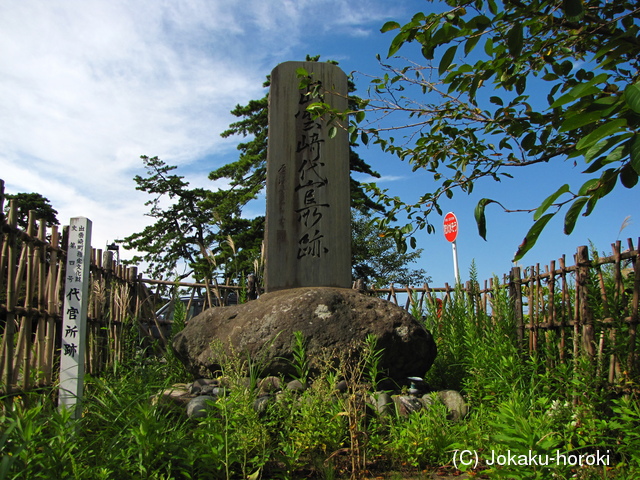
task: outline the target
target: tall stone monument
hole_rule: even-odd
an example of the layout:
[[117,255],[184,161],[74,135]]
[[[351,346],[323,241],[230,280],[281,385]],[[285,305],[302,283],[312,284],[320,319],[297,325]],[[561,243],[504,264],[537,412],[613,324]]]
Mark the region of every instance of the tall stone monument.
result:
[[[173,349],[189,371],[198,376],[215,375],[220,369],[220,361],[211,347],[213,339],[261,361],[266,375],[286,376],[293,374],[291,367],[294,354],[291,349],[294,332],[300,332],[308,340],[307,351],[311,358],[326,352],[327,347],[339,352],[364,344],[369,335],[374,335],[383,353],[379,367],[388,377],[400,383],[410,376],[423,376],[435,359],[436,345],[430,333],[402,307],[351,289],[351,265],[350,178],[348,137],[344,128],[338,128],[334,137],[325,118],[314,119],[306,108],[319,100],[341,111],[346,110],[348,85],[346,75],[335,65],[312,62],[287,62],[276,67],[271,74],[271,90],[269,96],[269,137],[267,167],[267,204],[265,234],[265,294],[252,301],[223,308],[210,308],[189,321],[186,327],[173,338]],[[309,75],[311,80],[301,89],[300,74]]]
[[[265,247],[265,292],[301,287],[351,287],[351,266],[350,180],[348,135],[344,128],[338,128],[335,137],[329,138],[329,127],[325,118],[314,119],[306,109],[312,103],[322,101],[340,110],[347,110],[348,85],[346,75],[335,65],[317,62],[285,62],[272,70],[269,100],[269,134],[267,164]],[[311,77],[309,85],[301,89],[300,69],[304,69]]]

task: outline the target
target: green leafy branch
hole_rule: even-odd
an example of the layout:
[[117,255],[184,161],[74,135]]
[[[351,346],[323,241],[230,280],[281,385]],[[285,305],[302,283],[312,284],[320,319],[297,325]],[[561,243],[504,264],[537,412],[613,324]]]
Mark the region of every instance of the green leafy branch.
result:
[[[381,62],[385,74],[371,80],[370,98],[362,101],[349,126],[352,142],[372,143],[411,165],[413,171],[424,170],[433,175],[436,186],[413,204],[373,185],[367,187],[377,201],[389,207],[386,218],[376,220],[386,236],[391,234],[400,243],[410,242],[415,229],[435,230],[428,216],[433,213],[442,214],[441,200],[451,199],[456,191],[470,194],[481,179],[503,180],[522,167],[566,160],[584,164],[582,172],[590,176],[577,190],[563,184],[537,207],[511,210],[496,199],[482,198],[477,205],[475,215],[480,236],[486,239],[487,227],[484,207],[495,202],[507,212],[533,212],[533,223],[515,257],[519,259],[533,246],[550,219],[565,209],[564,233],[571,234],[579,217],[591,215],[600,199],[613,192],[619,181],[624,188],[636,188],[640,171],[640,46],[638,42],[640,9],[635,2],[623,1],[614,5],[596,0],[546,0],[528,3],[478,0],[451,3],[452,9],[442,13],[418,13],[405,25],[390,20],[380,31],[395,32],[388,51],[389,62]],[[411,42],[418,45],[425,64],[394,56]],[[398,227],[396,214],[403,213],[411,223]],[[393,121],[392,114],[401,114],[401,121]]]

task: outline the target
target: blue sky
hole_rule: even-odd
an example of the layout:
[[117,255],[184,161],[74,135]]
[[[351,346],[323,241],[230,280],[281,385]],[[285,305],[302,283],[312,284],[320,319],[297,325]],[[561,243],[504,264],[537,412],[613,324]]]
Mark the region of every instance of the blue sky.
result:
[[[140,155],[158,156],[170,164],[175,164],[193,187],[217,188],[207,177],[208,172],[235,159],[237,139],[219,137],[234,119],[228,112],[236,105],[264,96],[262,85],[266,75],[280,62],[303,59],[307,53],[338,61],[345,72],[355,71],[359,95],[366,93],[367,75],[381,74],[375,54],[385,55],[394,33],[380,34],[380,27],[388,20],[407,22],[415,12],[436,8],[424,0],[389,2],[385,0],[246,0],[122,1],[68,0],[59,2],[24,0],[0,3],[0,171],[7,193],[36,191],[50,199],[64,224],[73,216],[86,216],[94,222],[94,248],[142,229],[149,221],[144,215],[146,195],[136,191],[132,176],[143,173]],[[475,260],[481,279],[508,272],[513,254],[531,224],[531,214],[506,214],[497,208],[487,208],[488,233],[486,242],[478,236],[473,217],[474,206],[482,196],[504,201],[512,208],[535,207],[562,183],[578,186],[585,181],[571,163],[557,163],[525,169],[516,180],[477,185],[472,196],[458,194],[442,208],[456,213],[460,223],[458,250],[462,280],[467,279],[470,262]],[[521,264],[545,263],[566,253],[570,259],[577,246],[593,241],[599,250],[609,251],[611,242],[640,237],[640,220],[636,214],[640,190],[619,189],[602,202],[591,216],[579,221],[572,236],[562,234],[561,218],[554,219]],[[411,172],[409,167],[374,147],[358,149],[361,156],[383,175],[379,185],[412,202],[433,185],[431,175]],[[432,276],[434,287],[453,281],[451,247],[440,230],[434,235],[418,234],[419,246],[425,250],[420,265]],[[262,204],[255,201],[248,213],[262,214]],[[619,234],[622,223],[630,215],[630,225]]]

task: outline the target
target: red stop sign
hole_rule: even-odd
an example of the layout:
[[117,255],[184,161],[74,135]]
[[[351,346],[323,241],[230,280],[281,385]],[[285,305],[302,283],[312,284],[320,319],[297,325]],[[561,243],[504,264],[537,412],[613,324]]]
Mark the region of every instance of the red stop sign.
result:
[[451,211],[445,215],[443,224],[444,230],[444,234],[447,241],[452,242],[456,240],[458,233],[458,222],[456,217]]

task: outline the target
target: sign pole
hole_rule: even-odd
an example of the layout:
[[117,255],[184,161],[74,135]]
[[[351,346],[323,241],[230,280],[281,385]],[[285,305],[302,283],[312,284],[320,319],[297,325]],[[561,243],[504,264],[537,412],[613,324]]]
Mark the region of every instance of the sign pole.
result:
[[73,419],[79,418],[81,414],[80,403],[83,393],[85,349],[87,341],[87,333],[86,329],[89,294],[89,284],[91,249],[91,231],[92,223],[89,219],[82,217],[75,217],[70,220],[65,279],[60,370],[59,409],[69,408]]
[[443,227],[445,238],[448,241],[452,244],[452,248],[454,269],[454,275],[456,284],[460,283],[460,280],[458,264],[457,249],[456,241],[458,234],[458,224],[457,217],[451,211],[445,215],[443,223]]
[[458,264],[457,248],[456,241],[454,241],[450,244],[452,245],[453,261],[454,269],[454,273],[456,284],[460,284],[460,278]]

